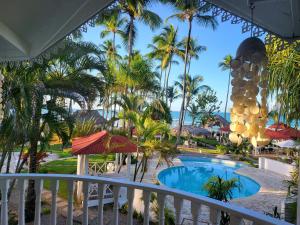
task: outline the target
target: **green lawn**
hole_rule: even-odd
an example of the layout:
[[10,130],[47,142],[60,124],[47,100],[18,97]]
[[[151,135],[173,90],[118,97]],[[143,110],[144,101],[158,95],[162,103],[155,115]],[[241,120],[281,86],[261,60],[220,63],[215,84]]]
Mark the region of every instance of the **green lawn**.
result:
[[[52,161],[44,164],[40,166],[39,172],[41,173],[70,174],[74,174],[76,173],[77,165],[77,157],[73,157],[71,158],[61,159]],[[112,161],[116,158],[114,154],[110,154],[108,155],[90,155],[89,158],[89,162],[94,162],[103,163],[107,160],[108,161]],[[60,181],[59,185],[58,196],[66,199],[68,191],[67,186],[67,182],[65,181]],[[50,187],[50,182],[49,180],[45,180],[44,183],[44,187],[47,189],[51,188]]]
[[196,141],[201,142],[205,144],[212,145],[210,146],[215,146],[221,144],[215,139],[201,138],[192,138]]
[[191,152],[206,154],[223,154],[219,151],[221,150],[213,149],[202,148],[200,147],[194,148],[180,147],[180,150]]
[[71,148],[68,148],[62,149],[62,145],[60,144],[56,144],[54,145],[50,145],[50,146],[47,150],[48,153],[52,153],[57,154],[59,158],[64,158],[72,156],[71,152]]

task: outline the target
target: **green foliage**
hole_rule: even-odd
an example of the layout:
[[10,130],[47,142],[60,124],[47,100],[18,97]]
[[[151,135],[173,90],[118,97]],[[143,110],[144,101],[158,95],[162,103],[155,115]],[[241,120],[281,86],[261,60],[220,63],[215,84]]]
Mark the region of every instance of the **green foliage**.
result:
[[205,138],[195,137],[192,139],[198,142],[196,143],[201,142],[205,144],[212,145],[210,146],[215,146],[219,145],[219,142],[214,138]]
[[274,96],[279,104],[279,115],[277,115],[277,120],[282,116],[282,121],[286,121],[290,125],[292,121],[296,121],[296,127],[300,124],[298,124],[300,117],[300,65],[299,63],[300,59],[299,42],[295,42],[285,49],[281,51],[277,51],[277,47],[281,44],[279,39],[266,46],[267,50],[268,60],[268,69],[269,73],[262,82],[268,82],[268,92],[270,96]]
[[216,92],[211,89],[207,89],[207,90],[203,92],[198,95],[196,100],[195,100],[199,109],[200,116],[199,117],[200,123],[204,126],[211,122],[213,122],[215,118],[214,114],[219,111],[221,103],[220,101],[219,103],[217,96],[216,97]]
[[285,180],[284,182],[285,182],[288,188],[288,196],[297,196],[298,194],[298,190],[299,174],[299,157],[296,161],[295,159],[296,164],[295,169],[289,174],[291,175],[289,180]]
[[96,125],[96,119],[92,118],[92,119],[80,121],[81,120],[76,120],[72,134],[73,139],[74,138],[77,137],[81,137],[90,135],[98,131],[99,129]]
[[[204,188],[208,193],[208,197],[213,198],[220,201],[228,202],[228,200],[232,199],[233,195],[233,192],[232,192],[234,188],[241,188],[241,185],[236,178],[233,178],[229,180],[225,180],[223,179],[219,176],[213,176],[205,183]],[[230,223],[230,217],[228,213],[222,211],[221,214],[221,219],[220,224],[223,225],[229,225]]]
[[220,152],[224,154],[228,154],[229,152],[229,151],[228,147],[227,147],[223,145],[216,145],[216,149],[220,151]]

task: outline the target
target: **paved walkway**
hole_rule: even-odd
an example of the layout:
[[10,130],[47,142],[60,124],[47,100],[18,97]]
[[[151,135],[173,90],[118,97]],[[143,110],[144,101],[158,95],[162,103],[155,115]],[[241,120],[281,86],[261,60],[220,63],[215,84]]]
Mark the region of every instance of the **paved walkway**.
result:
[[[13,172],[15,171],[17,164],[19,158],[20,152],[13,152],[11,158],[10,167],[10,171]],[[44,157],[43,163],[45,163],[55,160],[59,159],[59,156],[56,154],[52,153],[48,153],[48,155],[45,159]],[[5,162],[2,168],[2,170],[1,172],[3,172],[3,174],[6,170],[6,164],[7,160],[5,160]],[[26,166],[27,165],[23,166],[26,167]]]

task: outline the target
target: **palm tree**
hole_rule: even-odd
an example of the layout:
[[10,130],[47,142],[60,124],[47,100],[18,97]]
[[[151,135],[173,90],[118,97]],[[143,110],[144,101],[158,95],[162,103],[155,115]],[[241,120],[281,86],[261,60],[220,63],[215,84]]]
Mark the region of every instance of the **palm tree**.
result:
[[173,101],[179,97],[178,94],[178,92],[175,86],[171,86],[169,87],[168,88],[167,93],[167,97],[169,100],[169,107],[171,110],[171,108]]
[[135,21],[137,20],[143,23],[151,28],[152,30],[159,27],[161,23],[161,19],[158,15],[151,11],[147,9],[147,8],[151,2],[152,1],[146,0],[122,0],[117,3],[117,4],[115,9],[124,14],[128,16],[128,20],[125,26],[125,32],[123,37],[124,39],[124,43],[127,47],[128,51],[128,62],[130,65],[130,61],[132,56],[133,51],[133,47],[137,31]]
[[186,98],[186,86],[187,68],[189,59],[190,45],[192,26],[194,20],[200,25],[214,29],[216,28],[217,24],[216,19],[212,16],[207,13],[212,6],[208,3],[204,3],[197,0],[188,0],[184,1],[176,0],[171,1],[174,5],[179,11],[179,12],[171,16],[171,17],[179,19],[181,21],[186,21],[188,24],[188,28],[187,43],[185,51],[183,81],[182,85],[183,89],[183,95],[181,107],[180,112],[179,124],[179,128],[177,134],[177,144],[179,143],[184,119],[184,113],[186,102],[185,104]]
[[188,108],[188,110],[189,114],[192,119],[192,126],[194,126],[195,122],[195,121],[200,114],[198,107],[196,104],[192,103]]
[[[164,27],[162,32],[158,35],[154,36],[152,42],[154,43],[148,46],[148,47],[152,48],[152,52],[148,55],[151,57],[155,58],[159,58],[161,62],[161,73],[164,69],[165,70],[165,74],[164,85],[163,87],[166,97],[167,93],[169,76],[171,71],[171,68],[172,64],[175,64],[179,62],[173,60],[174,55],[178,55],[180,54],[180,50],[178,49],[177,34],[177,27],[176,29],[173,25],[169,25]],[[167,102],[167,97],[166,100]]]
[[233,58],[231,55],[226,55],[223,60],[224,61],[220,62],[218,66],[223,70],[221,71],[224,71],[229,70],[228,81],[227,90],[225,106],[224,111],[224,117],[226,120],[227,112],[227,107],[229,94],[230,84],[231,69],[231,65],[230,65]]
[[[237,188],[241,188],[241,185],[236,178],[234,178],[227,180],[222,179],[220,176],[212,176],[207,182],[204,186],[204,188],[208,193],[208,197],[213,198],[217,200],[227,202],[233,198],[233,189]],[[221,213],[221,219],[220,224],[223,225],[229,225],[230,223],[230,218],[229,214],[223,211]]]
[[160,134],[168,133],[170,131],[169,126],[168,124],[163,121],[155,120],[151,119],[148,114],[147,110],[144,112],[136,112],[132,111],[127,113],[127,117],[134,125],[137,133],[139,149],[141,149],[143,153],[143,155],[142,159],[140,163],[136,163],[134,178],[134,182],[136,180],[137,174],[140,168],[141,168],[142,174],[140,180],[141,183],[142,181],[145,173],[147,169],[147,165],[149,157],[151,156],[153,151],[157,148],[157,144],[155,141],[155,135]]
[[[205,46],[199,45],[198,44],[196,39],[192,38],[190,38],[189,54],[188,65],[188,75],[190,72],[190,68],[192,59],[195,58],[197,61],[199,58],[199,54],[206,50],[207,48]],[[184,38],[179,44],[179,46],[185,49],[186,49],[187,43],[187,38]],[[182,58],[184,61],[184,55],[183,53]]]
[[[3,70],[6,77],[6,92],[5,96],[8,110],[16,115],[22,114],[22,124],[26,128],[27,132],[24,140],[29,143],[29,162],[28,171],[31,173],[36,173],[38,169],[38,163],[37,159],[38,151],[38,142],[43,146],[45,141],[49,139],[54,133],[61,137],[64,144],[68,141],[71,135],[73,127],[73,122],[68,111],[63,103],[61,105],[61,99],[71,99],[82,107],[89,105],[97,98],[102,90],[102,82],[96,77],[86,73],[87,70],[92,69],[102,70],[104,69],[102,60],[98,57],[102,52],[93,44],[79,42],[75,43],[66,43],[66,47],[60,51],[42,64],[24,65],[17,67],[8,66]],[[34,181],[30,181],[28,185],[26,204],[26,217],[28,222],[33,219],[35,206]]]
[[100,34],[100,37],[103,38],[107,37],[110,34],[112,34],[112,48],[115,49],[116,49],[116,36],[117,34],[123,37],[124,35],[123,27],[127,21],[126,20],[125,18],[121,18],[121,17],[120,13],[116,10],[110,10],[109,13],[105,11],[99,14],[99,15],[96,21],[96,25],[99,25],[104,27],[104,28]]
[[[183,112],[185,117],[185,113],[187,108],[190,104],[194,97],[198,95],[201,90],[206,90],[210,88],[206,85],[201,85],[199,84],[203,81],[203,77],[199,75],[192,77],[191,76],[187,74],[186,79],[186,90],[185,95],[186,101],[185,99],[186,104]],[[184,95],[184,88],[182,84],[184,79],[182,75],[179,76],[179,81],[177,81],[175,82],[175,86],[178,87],[178,88],[180,92],[178,96],[181,97],[185,96]],[[184,118],[183,121],[184,123]]]
[[106,40],[100,45],[100,49],[105,53],[106,57],[106,59],[115,63],[122,59],[121,55],[118,54],[117,49],[121,48],[120,47],[119,45],[115,45],[112,40]]

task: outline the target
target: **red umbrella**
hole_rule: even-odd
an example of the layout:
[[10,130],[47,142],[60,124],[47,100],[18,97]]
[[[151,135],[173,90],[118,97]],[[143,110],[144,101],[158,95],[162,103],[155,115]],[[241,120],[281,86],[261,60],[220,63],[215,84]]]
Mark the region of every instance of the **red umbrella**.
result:
[[274,130],[284,130],[288,128],[289,128],[289,126],[283,123],[276,123],[272,125],[267,128],[267,129]]
[[266,136],[267,136],[271,139],[287,140],[290,139],[290,136],[281,131],[276,131],[268,129],[266,129],[265,132]]
[[221,127],[219,130],[219,131],[224,132],[230,132],[230,127],[228,126],[224,126],[226,127]]
[[101,131],[86,137],[74,138],[72,142],[72,152],[74,155],[85,154],[92,154],[115,153],[129,153],[136,152],[137,150],[137,146],[133,143],[126,137],[118,135],[116,135],[110,136],[108,132],[106,131]]
[[282,132],[287,135],[293,138],[300,138],[300,131],[296,129],[292,128],[289,128],[283,131]]
[[266,129],[266,135],[270,137],[272,139],[285,139],[283,140],[298,138],[300,137],[300,131],[297,130],[297,129],[289,127],[289,126],[283,123],[278,123],[280,124],[274,124],[270,126]]

